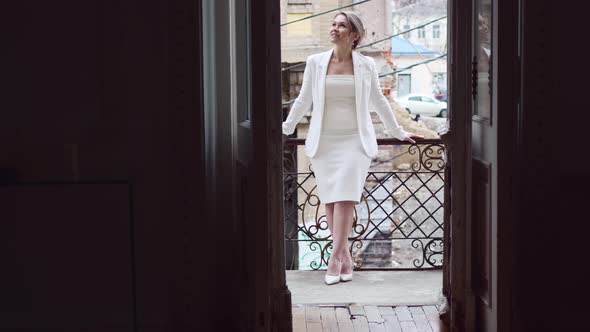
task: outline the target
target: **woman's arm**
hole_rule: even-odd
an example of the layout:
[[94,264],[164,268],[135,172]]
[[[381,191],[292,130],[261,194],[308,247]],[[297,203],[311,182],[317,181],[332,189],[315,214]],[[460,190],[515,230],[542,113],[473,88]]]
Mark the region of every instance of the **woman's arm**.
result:
[[313,75],[311,74],[312,69],[310,63],[311,56],[306,59],[306,66],[304,70],[304,75],[302,85],[298,96],[293,103],[287,118],[282,125],[282,132],[286,135],[291,135],[299,122],[312,105],[312,84],[311,80]]
[[392,110],[389,102],[382,93],[379,80],[378,74],[374,60],[369,57],[371,64],[371,91],[369,99],[373,105],[379,117],[385,125],[385,128],[391,136],[400,140],[405,140],[411,133],[406,132],[398,123]]

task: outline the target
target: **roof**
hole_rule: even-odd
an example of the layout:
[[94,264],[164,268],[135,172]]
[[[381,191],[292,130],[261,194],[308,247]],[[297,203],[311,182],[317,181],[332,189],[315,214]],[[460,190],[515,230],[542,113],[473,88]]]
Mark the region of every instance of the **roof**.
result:
[[398,54],[396,55],[407,54],[405,55],[414,54],[422,54],[439,55],[439,53],[435,51],[429,49],[421,45],[414,43],[412,43],[406,39],[400,36],[395,36],[397,37],[392,37],[391,41],[392,45],[392,54]]

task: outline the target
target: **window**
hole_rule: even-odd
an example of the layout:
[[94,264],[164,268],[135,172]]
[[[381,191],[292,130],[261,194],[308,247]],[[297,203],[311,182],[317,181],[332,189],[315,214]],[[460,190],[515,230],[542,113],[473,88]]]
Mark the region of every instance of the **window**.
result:
[[432,82],[432,89],[435,94],[444,93],[446,93],[447,87],[447,73],[445,72],[435,72],[433,73]]
[[422,27],[417,30],[418,38],[420,39],[424,39],[425,37],[425,29],[426,28]]
[[407,6],[411,4],[415,4],[417,0],[403,0],[399,1],[399,8],[401,8]]
[[[310,19],[306,19],[298,22],[287,25],[287,34],[292,36],[299,35],[303,36],[312,34],[312,25]],[[307,17],[311,15],[311,13],[287,13],[287,22],[293,21]]]
[[433,25],[432,33],[432,37],[435,39],[439,39],[440,37],[440,25]]
[[435,103],[435,102],[432,98],[426,97],[421,97],[422,101],[424,102]]
[[398,80],[397,84],[398,92],[398,97],[404,96],[410,93],[411,89],[411,74],[398,74]]
[[[404,36],[406,39],[411,38],[411,30],[410,32],[404,33]],[[406,31],[410,29],[410,26],[406,24],[406,25],[403,26],[403,31]]]
[[408,100],[415,101],[421,101],[421,98],[419,97],[409,97]]

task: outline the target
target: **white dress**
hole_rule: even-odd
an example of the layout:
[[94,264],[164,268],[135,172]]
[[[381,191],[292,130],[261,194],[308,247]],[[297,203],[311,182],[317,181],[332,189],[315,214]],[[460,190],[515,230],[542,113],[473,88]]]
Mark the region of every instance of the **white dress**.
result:
[[325,104],[318,150],[315,156],[311,159],[312,169],[315,175],[318,195],[322,203],[330,203],[338,201],[353,201],[357,205],[360,201],[371,160],[364,151],[358,131],[355,98],[355,84],[353,75],[326,75]]

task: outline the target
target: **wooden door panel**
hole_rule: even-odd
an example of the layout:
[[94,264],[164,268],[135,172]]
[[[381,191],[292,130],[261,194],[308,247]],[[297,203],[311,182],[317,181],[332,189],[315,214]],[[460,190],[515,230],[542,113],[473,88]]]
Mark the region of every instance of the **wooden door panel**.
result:
[[133,239],[129,205],[130,199],[129,187],[126,183],[99,184],[14,185],[0,187],[0,220],[0,234],[2,271],[0,281],[4,285],[0,303],[0,331],[21,329],[31,331],[53,329],[64,331],[134,331],[134,320]]
[[497,331],[497,309],[495,304],[496,292],[493,286],[497,280],[497,268],[496,255],[497,249],[496,232],[497,214],[493,212],[496,207],[497,184],[492,172],[497,165],[497,123],[494,119],[498,116],[496,106],[497,93],[494,89],[494,73],[497,67],[494,61],[497,48],[496,42],[497,28],[495,24],[497,0],[473,0],[474,14],[472,21],[473,46],[472,51],[472,91],[473,101],[471,129],[472,133],[471,152],[472,156],[471,165],[471,240],[471,290],[474,296],[474,322],[476,330],[484,332]]
[[472,166],[472,244],[473,251],[472,258],[472,280],[473,290],[478,302],[478,306],[484,303],[487,307],[491,306],[491,299],[490,295],[491,289],[491,217],[490,213],[491,201],[491,187],[490,182],[491,172],[491,168],[489,163],[477,159],[473,159]]

